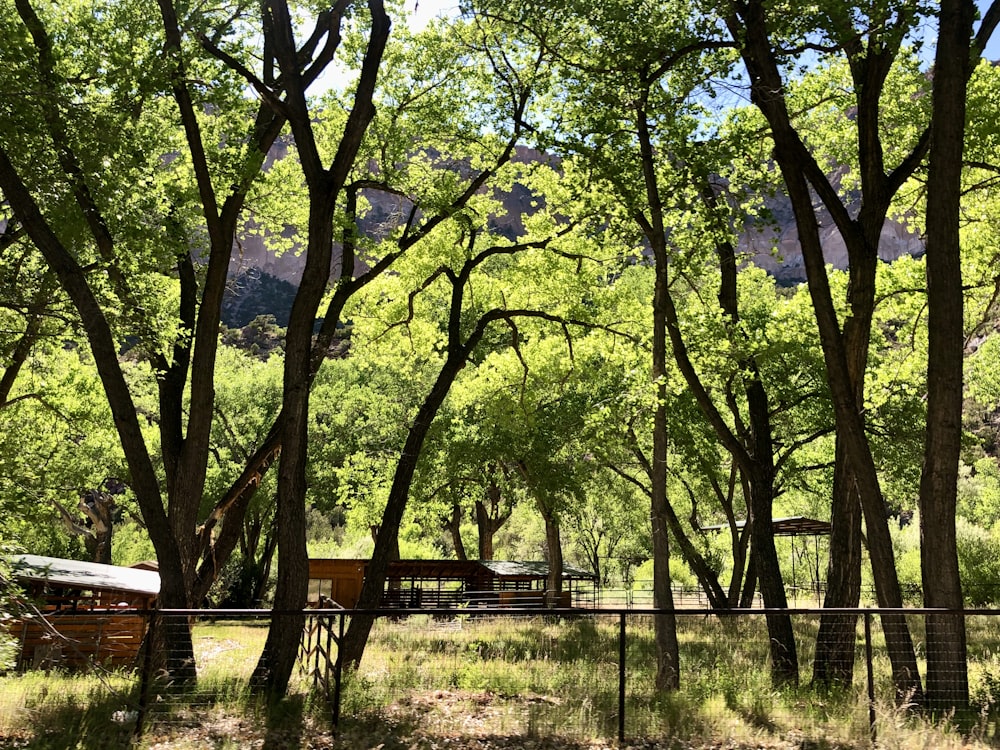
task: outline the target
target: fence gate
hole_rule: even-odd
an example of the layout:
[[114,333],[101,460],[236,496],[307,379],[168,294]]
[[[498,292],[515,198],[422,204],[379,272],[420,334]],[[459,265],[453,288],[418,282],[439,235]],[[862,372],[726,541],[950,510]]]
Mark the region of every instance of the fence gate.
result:
[[319,690],[332,708],[333,725],[337,724],[339,718],[340,674],[338,662],[343,635],[344,619],[343,614],[320,613],[307,615],[299,651],[300,671],[312,680],[313,688]]

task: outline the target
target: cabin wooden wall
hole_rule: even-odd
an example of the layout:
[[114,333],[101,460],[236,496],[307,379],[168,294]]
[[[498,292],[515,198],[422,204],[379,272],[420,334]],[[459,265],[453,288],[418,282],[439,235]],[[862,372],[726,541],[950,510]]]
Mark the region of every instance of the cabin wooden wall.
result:
[[317,559],[309,561],[309,603],[314,606],[318,605],[320,596],[331,599],[341,607],[350,609],[355,607],[360,596],[364,573],[363,566],[354,560],[326,559]]
[[112,668],[127,668],[136,666],[141,644],[146,632],[146,616],[131,612],[63,611],[44,612],[44,617],[25,618],[13,624],[11,630],[21,644],[18,666],[20,670],[59,667],[71,669],[84,669],[97,665]]

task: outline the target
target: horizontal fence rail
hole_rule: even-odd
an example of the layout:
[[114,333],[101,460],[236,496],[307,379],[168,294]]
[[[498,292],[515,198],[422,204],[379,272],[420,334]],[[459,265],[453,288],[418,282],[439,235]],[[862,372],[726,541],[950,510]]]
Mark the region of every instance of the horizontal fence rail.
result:
[[[967,670],[971,699],[970,710],[952,717],[957,725],[994,747],[1000,734],[1000,609],[738,609],[680,608],[669,610],[635,607],[541,610],[537,607],[457,608],[447,606],[366,610],[331,608],[286,611],[251,609],[114,610],[114,616],[147,626],[147,643],[158,643],[173,631],[191,634],[198,682],[178,682],[164,652],[144,647],[129,665],[93,658],[90,684],[71,700],[83,712],[91,704],[124,739],[169,737],[189,724],[226,711],[257,711],[251,677],[269,629],[289,617],[306,625],[291,635],[299,640],[299,659],[290,690],[307,698],[314,734],[329,738],[315,747],[351,747],[351,732],[456,736],[460,734],[614,739],[651,738],[697,747],[735,738],[767,748],[767,741],[856,745],[914,722],[913,697],[897,693],[882,627],[883,618],[905,618],[923,674],[928,647],[925,624],[927,616],[963,618],[967,629],[968,659],[954,670]],[[56,654],[81,654],[87,638],[79,629],[60,635],[56,618],[21,629],[52,659],[36,664],[21,662],[22,673],[0,677],[0,717],[0,741],[21,731],[47,731],[44,721],[18,729],[17,714],[37,710],[43,699],[15,695],[13,684],[42,686],[63,679],[62,693],[72,695],[79,663],[54,661]],[[811,684],[821,620],[836,616],[851,623],[846,682],[821,689]],[[680,689],[672,692],[658,691],[656,622],[674,619],[679,647]],[[798,680],[774,681],[769,619],[773,617],[789,617],[794,627]],[[363,659],[356,670],[344,670],[341,645],[354,617],[375,619]],[[46,669],[32,677],[32,665]]]

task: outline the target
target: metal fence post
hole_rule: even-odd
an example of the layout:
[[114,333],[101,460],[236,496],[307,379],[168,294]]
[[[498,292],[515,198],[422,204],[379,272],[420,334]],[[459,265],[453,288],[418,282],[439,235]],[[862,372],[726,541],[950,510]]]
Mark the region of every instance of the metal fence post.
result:
[[[328,695],[330,688],[330,675],[332,648],[335,643],[333,633],[333,617],[328,615],[317,622],[323,622],[326,635],[325,653],[323,677],[323,689]],[[340,649],[338,644],[338,658]]]
[[619,684],[618,707],[618,739],[621,744],[625,741],[625,693],[626,671],[626,615],[622,611],[619,615]]
[[869,710],[869,725],[872,744],[874,746],[877,740],[874,679],[873,668],[873,655],[871,631],[871,611],[866,611],[864,616],[865,648],[867,675],[867,690]]
[[342,611],[338,617],[339,622],[338,629],[338,636],[336,640],[337,648],[337,656],[335,664],[334,677],[334,691],[332,713],[332,724],[335,730],[339,726],[341,697],[343,661],[342,658],[343,650],[344,628],[345,615]]

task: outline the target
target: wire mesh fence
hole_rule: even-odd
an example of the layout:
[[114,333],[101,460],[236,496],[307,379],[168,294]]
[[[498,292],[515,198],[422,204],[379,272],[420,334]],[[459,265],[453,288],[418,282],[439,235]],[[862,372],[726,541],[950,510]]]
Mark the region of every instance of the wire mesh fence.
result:
[[[608,746],[641,738],[668,746],[709,747],[865,746],[877,736],[881,745],[907,747],[916,737],[923,746],[943,746],[947,737],[961,738],[956,747],[1000,745],[1000,610],[942,615],[965,623],[967,654],[944,671],[967,676],[971,708],[963,713],[930,716],[912,711],[922,696],[901,686],[901,659],[882,625],[885,611],[745,610],[717,614],[704,609],[673,611],[679,655],[679,689],[665,692],[658,687],[658,643],[668,616],[653,611],[512,609],[502,612],[379,610],[358,669],[341,669],[339,647],[353,614],[342,610],[310,610],[305,630],[292,633],[300,650],[286,699],[278,705],[261,697],[253,676],[269,630],[284,615],[268,611],[199,610],[156,613],[147,644],[130,667],[92,665],[89,670],[70,669],[54,659],[0,677],[0,746],[61,747],[125,747],[137,741],[149,747],[173,746],[182,739],[192,747],[250,746],[287,747],[490,747],[490,738],[559,740],[573,747]],[[915,691],[932,684],[925,655],[939,645],[929,641],[926,610],[903,610],[919,679]],[[775,643],[782,631],[773,618],[786,618],[791,623],[793,678],[775,671]],[[837,648],[827,648],[835,616],[849,638]],[[73,651],[72,640],[53,635],[53,653]],[[190,651],[175,645],[189,636]]]

